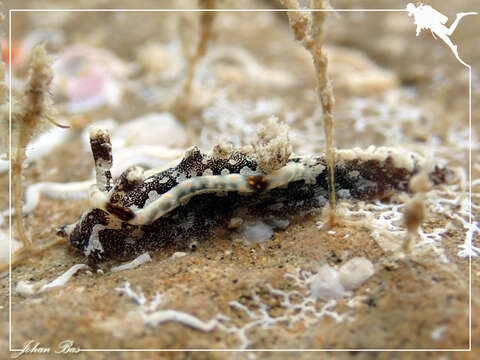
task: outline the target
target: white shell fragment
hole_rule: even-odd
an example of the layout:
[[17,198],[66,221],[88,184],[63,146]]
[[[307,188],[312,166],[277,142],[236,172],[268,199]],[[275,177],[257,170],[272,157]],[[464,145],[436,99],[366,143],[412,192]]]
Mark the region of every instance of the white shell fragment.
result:
[[74,274],[80,270],[85,269],[89,269],[88,265],[82,264],[76,264],[69,269],[61,275],[52,281],[44,285],[44,280],[36,282],[29,282],[25,280],[19,281],[15,289],[16,293],[25,297],[32,296],[50,289],[63,286],[69,281]]
[[270,240],[274,233],[273,228],[261,221],[257,221],[254,225],[243,224],[241,228],[241,235],[245,238],[248,243],[257,243],[264,242]]
[[15,292],[20,295],[25,297],[34,296],[38,289],[38,286],[35,284],[24,280],[20,280],[22,281],[19,281],[15,288]]
[[65,285],[75,273],[82,269],[89,269],[88,265],[82,264],[76,264],[64,273],[49,283],[43,286],[40,290],[40,292],[42,292],[52,288],[59,287]]
[[111,268],[111,272],[116,272],[133,269],[147,262],[151,262],[152,260],[148,252],[145,252],[133,260],[127,263],[121,265],[115,266]]
[[339,272],[339,279],[344,288],[348,290],[353,290],[358,288],[369,278],[376,272],[373,265],[368,259],[361,257],[355,257],[344,264],[340,267]]
[[172,254],[171,258],[174,259],[181,258],[187,255],[187,253],[183,252],[174,252],[176,253]]
[[375,273],[374,266],[368,259],[364,258],[356,257],[343,264],[338,271],[327,264],[323,265],[310,281],[310,288],[313,296],[318,299],[327,300],[336,299],[351,294],[348,292],[358,288],[369,278]]

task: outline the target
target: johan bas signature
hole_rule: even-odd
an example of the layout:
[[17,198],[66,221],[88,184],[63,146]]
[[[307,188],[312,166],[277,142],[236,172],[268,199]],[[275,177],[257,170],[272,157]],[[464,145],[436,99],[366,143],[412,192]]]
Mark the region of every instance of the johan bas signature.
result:
[[39,341],[33,340],[28,340],[24,345],[23,349],[18,352],[11,357],[17,359],[23,355],[36,354],[76,354],[80,352],[80,348],[76,346],[73,340],[66,340],[60,341],[54,349],[50,347],[43,347]]

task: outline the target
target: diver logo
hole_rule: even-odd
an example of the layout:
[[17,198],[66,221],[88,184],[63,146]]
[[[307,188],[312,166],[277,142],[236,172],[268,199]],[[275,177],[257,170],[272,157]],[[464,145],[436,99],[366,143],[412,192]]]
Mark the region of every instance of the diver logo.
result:
[[457,45],[454,45],[450,38],[462,18],[468,15],[476,15],[477,12],[458,13],[455,20],[448,28],[445,24],[449,18],[430,6],[421,4],[416,7],[413,3],[408,3],[406,9],[408,12],[408,16],[414,16],[414,24],[417,24],[416,33],[417,37],[422,29],[430,30],[434,38],[437,36],[447,44],[454,54],[457,59],[464,65],[470,68],[471,67],[467,64],[458,56]]

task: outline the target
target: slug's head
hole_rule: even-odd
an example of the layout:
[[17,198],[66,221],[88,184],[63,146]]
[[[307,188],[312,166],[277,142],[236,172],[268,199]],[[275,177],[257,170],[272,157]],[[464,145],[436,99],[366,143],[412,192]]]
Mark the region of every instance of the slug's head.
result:
[[76,248],[82,251],[85,256],[91,261],[98,262],[110,259],[119,258],[117,259],[129,258],[136,253],[137,243],[137,239],[142,238],[143,232],[139,226],[131,225],[118,219],[118,218],[99,208],[93,208],[84,213],[77,223],[61,227],[57,231],[58,235],[68,238],[71,244]]
[[97,260],[103,260],[105,253],[100,238],[100,231],[106,228],[111,217],[104,211],[100,209],[91,209],[83,214],[77,223],[63,226],[57,229],[57,235],[67,238],[74,247],[82,251],[87,257]]

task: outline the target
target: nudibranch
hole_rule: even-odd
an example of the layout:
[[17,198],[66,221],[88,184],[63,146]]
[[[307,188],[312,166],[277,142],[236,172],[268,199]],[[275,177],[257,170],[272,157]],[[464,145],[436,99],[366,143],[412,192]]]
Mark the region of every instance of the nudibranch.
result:
[[[82,251],[89,260],[128,259],[141,252],[161,249],[168,246],[185,247],[189,242],[203,239],[219,228],[227,226],[232,218],[253,219],[275,218],[288,219],[320,210],[328,201],[326,160],[324,156],[291,156],[281,168],[265,173],[260,170],[255,153],[233,148],[228,154],[204,154],[196,146],[189,150],[178,164],[163,170],[144,170],[138,167],[132,167],[126,170],[116,179],[112,179],[110,171],[112,164],[112,149],[108,132],[98,129],[90,132],[90,141],[96,169],[96,183],[89,191],[90,207],[76,223],[59,228],[59,235],[68,237],[72,245]],[[426,166],[427,162],[418,155],[387,148],[371,148],[365,149],[337,150],[335,171],[336,191],[339,198],[366,200],[372,200],[386,197],[395,191],[407,191],[410,178]],[[428,172],[431,182],[437,184],[445,181],[448,170],[432,165]]]

